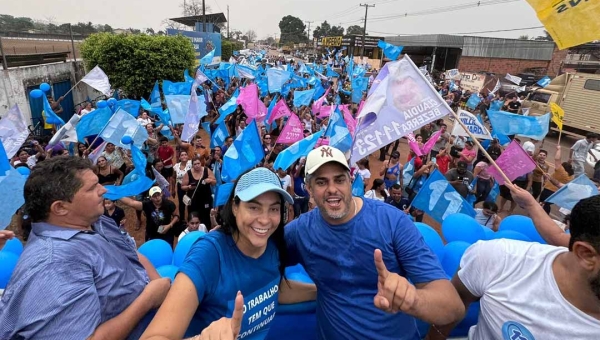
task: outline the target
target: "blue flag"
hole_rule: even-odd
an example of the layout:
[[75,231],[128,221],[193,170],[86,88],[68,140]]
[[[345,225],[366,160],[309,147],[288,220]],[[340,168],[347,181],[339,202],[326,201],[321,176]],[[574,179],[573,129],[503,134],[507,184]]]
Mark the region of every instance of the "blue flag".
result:
[[268,122],[270,118],[277,101],[278,101],[279,96],[276,94],[271,100],[271,101],[267,110],[267,115],[264,121],[265,124],[268,132],[270,133],[274,129],[277,127],[277,123],[278,122],[274,121],[270,124]]
[[294,93],[293,104],[295,107],[308,106],[312,100],[315,92],[315,89],[309,89],[311,90],[299,91],[295,91]]
[[163,80],[163,92],[165,96],[170,95],[189,95],[191,91],[192,83],[193,82],[172,82],[167,80]]
[[117,108],[120,108],[124,110],[130,114],[134,117],[138,117],[141,104],[140,101],[133,100],[129,99],[122,99],[117,102],[115,110],[115,112]]
[[352,185],[352,195],[358,197],[363,197],[365,193],[364,190],[364,182],[361,175],[357,173],[355,177],[354,181]]
[[215,49],[213,49],[200,59],[200,65],[207,65],[212,64],[214,57],[215,53]]
[[239,88],[238,88],[228,101],[223,104],[218,110],[220,115],[216,123],[219,124],[224,121],[227,116],[231,114],[238,108],[237,99],[239,95]]
[[108,191],[104,194],[104,198],[112,200],[117,200],[124,197],[135,196],[151,188],[154,183],[155,182],[145,175],[146,162],[147,162],[146,158],[140,149],[133,144],[131,147],[132,162],[134,163],[134,170],[126,177],[129,177],[127,183],[119,186],[110,185],[104,186]]
[[415,157],[413,157],[409,162],[404,165],[403,170],[402,177],[403,175],[403,184],[406,188],[410,182],[413,177],[415,170],[414,163]]
[[118,109],[105,126],[100,133],[99,136],[108,142],[113,144],[118,147],[129,149],[130,146],[122,143],[121,140],[124,136],[132,137],[133,143],[136,147],[141,148],[143,144],[148,138],[147,129],[139,124],[136,119],[122,109]]
[[229,136],[229,132],[226,124],[223,120],[215,130],[212,134],[211,139],[210,148],[221,147],[224,143],[226,138]]
[[580,200],[594,196],[599,194],[597,187],[587,176],[586,174],[582,174],[559,189],[544,201],[546,202],[555,204],[563,208],[571,210]]
[[495,100],[490,103],[490,107],[489,110],[494,111],[499,111],[501,110],[504,103],[504,101],[500,100]]
[[397,60],[401,53],[403,49],[403,46],[397,46],[387,43],[382,40],[379,40],[378,45],[378,47],[382,49],[385,56],[394,61]]
[[363,94],[367,89],[368,85],[368,78],[364,77],[357,77],[352,80],[352,102],[358,104],[362,100]]
[[337,72],[333,71],[333,70],[328,64],[327,69],[326,76],[329,77],[341,78],[340,77],[340,76]]
[[476,213],[471,205],[453,188],[442,174],[436,169],[429,177],[420,189],[412,202],[412,206],[423,211],[429,215],[435,220],[441,224],[447,216],[457,213],[462,213],[474,217]]
[[[485,201],[491,202],[495,202],[500,192],[499,191],[499,186],[497,181],[494,181],[494,185],[485,199]],[[467,196],[466,201],[470,203],[469,204],[473,205],[474,204],[476,200],[476,196],[473,194],[469,193]],[[471,182],[471,185],[474,189],[478,181],[478,177],[474,177],[476,178]]]
[[43,103],[43,107],[45,115],[45,120],[46,124],[58,125],[62,125],[61,126],[65,124],[64,120],[62,118],[55,114],[51,107],[47,98],[45,94],[42,97]]
[[254,119],[237,137],[232,144],[227,150],[223,158],[222,177],[225,182],[231,182],[235,180],[244,172],[252,168],[259,163],[265,156],[258,128]]
[[466,105],[467,105],[468,108],[473,110],[478,106],[481,101],[481,99],[477,93],[473,93],[469,98]]
[[195,79],[190,76],[189,71],[190,70],[186,69],[184,71],[184,76],[185,82],[191,82]]
[[538,85],[543,88],[544,88],[550,84],[551,80],[549,76],[545,76],[536,83]]
[[113,113],[111,109],[107,107],[97,109],[83,116],[75,127],[79,141],[83,143],[86,140],[83,138],[90,136],[99,134],[110,119],[112,117]]
[[315,91],[313,95],[313,100],[317,100],[322,97],[325,93],[326,92],[322,85],[320,81],[318,81],[314,86]]
[[158,79],[155,83],[153,88],[150,94],[150,103],[154,104],[155,103],[160,103],[161,101],[161,97],[159,88]]
[[268,88],[270,93],[282,92],[282,88],[285,83],[290,79],[291,75],[289,72],[278,69],[272,68],[266,71],[267,76]]
[[234,186],[235,183],[225,183],[218,186],[216,191],[215,198],[215,207],[224,206],[227,202],[233,190]]
[[517,134],[534,139],[539,140],[543,140],[548,133],[551,113],[540,116],[524,116],[501,111],[493,111],[489,110],[487,112],[492,128],[492,132],[494,132],[506,135],[513,135]]
[[4,230],[10,223],[15,212],[25,203],[23,194],[24,190],[24,185],[27,179],[10,165],[5,149],[1,141],[0,143],[0,230]]
[[338,107],[337,106],[334,112],[330,117],[328,126],[324,135],[329,138],[329,145],[338,149],[344,153],[351,149],[353,141],[352,137],[344,120],[343,116]]
[[309,152],[313,150],[320,137],[322,136],[324,131],[321,130],[293,144],[279,153],[274,163],[273,168],[286,170],[290,168],[297,160],[308,155]]

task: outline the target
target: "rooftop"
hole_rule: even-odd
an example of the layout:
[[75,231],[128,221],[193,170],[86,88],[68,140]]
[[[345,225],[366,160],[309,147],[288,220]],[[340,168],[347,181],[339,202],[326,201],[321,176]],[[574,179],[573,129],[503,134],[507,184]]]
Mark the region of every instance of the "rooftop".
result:
[[[200,15],[193,16],[174,18],[169,19],[187,26],[194,27],[197,22],[203,22],[204,16]],[[213,13],[211,14],[206,14],[206,22],[215,24],[218,23],[224,23],[228,21],[223,13]]]

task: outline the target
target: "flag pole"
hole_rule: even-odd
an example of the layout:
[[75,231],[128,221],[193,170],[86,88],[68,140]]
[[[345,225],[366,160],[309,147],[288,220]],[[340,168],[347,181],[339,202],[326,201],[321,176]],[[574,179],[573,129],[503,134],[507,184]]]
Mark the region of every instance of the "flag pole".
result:
[[453,111],[451,109],[451,112],[455,119],[455,121],[459,123],[459,124],[465,131],[477,146],[481,149],[484,154],[484,155],[490,162],[498,171],[505,181],[505,182],[510,183],[512,182],[506,175],[503,171],[497,164],[483,147],[477,139],[469,130],[465,125],[459,118],[457,114]]
[[67,96],[81,81],[80,79],[68,92],[61,96],[63,97]]

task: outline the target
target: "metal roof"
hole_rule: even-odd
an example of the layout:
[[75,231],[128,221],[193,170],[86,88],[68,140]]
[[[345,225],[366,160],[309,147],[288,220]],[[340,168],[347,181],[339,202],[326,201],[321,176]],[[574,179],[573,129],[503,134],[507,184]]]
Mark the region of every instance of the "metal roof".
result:
[[[200,15],[192,16],[175,18],[171,18],[170,20],[183,24],[187,26],[194,27],[197,22],[203,22],[204,16]],[[228,21],[223,13],[213,13],[211,14],[206,14],[206,23],[224,23]]]
[[459,48],[463,48],[463,36],[436,34],[432,35],[423,35],[405,36],[401,36],[385,37],[385,41],[392,44],[396,45],[409,46],[423,46],[438,47]]
[[555,47],[555,43],[550,41],[542,41],[511,39],[467,36],[462,36],[438,34],[430,35],[395,36],[385,37],[385,41],[392,44],[397,45],[419,47],[433,47],[456,48],[462,49],[462,56],[517,59],[544,60],[551,60]]

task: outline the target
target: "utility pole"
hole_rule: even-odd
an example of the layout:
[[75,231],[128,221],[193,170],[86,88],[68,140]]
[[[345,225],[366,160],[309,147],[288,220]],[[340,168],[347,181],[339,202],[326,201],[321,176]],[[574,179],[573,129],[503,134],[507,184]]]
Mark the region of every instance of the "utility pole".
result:
[[227,5],[227,38],[230,39],[230,28],[229,9],[229,5]]
[[366,30],[367,22],[368,8],[371,7],[375,7],[375,4],[371,5],[367,4],[360,4],[361,7],[365,7],[365,15],[363,31],[362,40],[361,59],[364,57],[365,47],[365,42]]
[[306,21],[304,22],[308,24],[308,28],[307,35],[309,42],[310,40],[310,27],[313,22],[314,21]]
[[203,21],[203,32],[206,32],[206,15],[205,0],[202,0],[202,5]]
[[71,42],[73,53],[73,59],[75,62],[77,61],[75,48],[73,35],[72,26],[69,22],[69,30],[70,34]]

